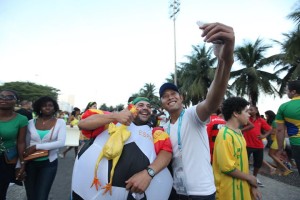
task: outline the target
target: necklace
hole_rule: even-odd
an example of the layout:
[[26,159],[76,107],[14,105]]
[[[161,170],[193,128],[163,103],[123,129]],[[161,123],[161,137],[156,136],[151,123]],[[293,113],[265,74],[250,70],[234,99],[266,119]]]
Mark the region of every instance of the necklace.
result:
[[51,119],[44,120],[42,117],[42,124],[43,126],[49,121],[53,119],[53,117],[49,118]]

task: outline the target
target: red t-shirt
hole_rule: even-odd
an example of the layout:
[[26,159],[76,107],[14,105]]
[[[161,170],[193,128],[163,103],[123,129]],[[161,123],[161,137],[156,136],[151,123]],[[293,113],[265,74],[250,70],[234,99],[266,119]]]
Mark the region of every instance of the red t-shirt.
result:
[[222,118],[214,114],[210,116],[210,121],[207,125],[207,130],[209,141],[210,151],[211,157],[211,161],[212,163],[212,158],[214,146],[214,143],[217,135],[219,131],[226,123],[226,121]]
[[249,121],[255,126],[251,129],[246,131],[243,131],[243,134],[247,144],[247,147],[254,148],[264,149],[264,145],[261,139],[258,138],[258,136],[262,134],[261,131],[262,130],[267,131],[271,130],[271,126],[267,124],[267,122],[262,118],[256,118],[255,120],[251,117],[250,116]]

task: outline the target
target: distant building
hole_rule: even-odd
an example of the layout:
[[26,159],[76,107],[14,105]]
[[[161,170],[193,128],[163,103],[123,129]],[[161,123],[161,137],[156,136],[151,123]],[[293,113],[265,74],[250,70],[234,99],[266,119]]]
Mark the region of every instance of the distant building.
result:
[[58,102],[58,103],[60,110],[65,111],[71,112],[74,106],[75,99],[74,95],[59,95]]

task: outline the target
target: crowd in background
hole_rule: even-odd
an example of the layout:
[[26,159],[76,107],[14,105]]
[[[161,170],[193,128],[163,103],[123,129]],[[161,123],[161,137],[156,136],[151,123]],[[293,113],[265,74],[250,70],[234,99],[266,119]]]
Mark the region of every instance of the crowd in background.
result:
[[[8,187],[12,183],[25,186],[27,199],[32,200],[38,200],[47,199],[57,171],[58,161],[58,151],[65,146],[66,134],[66,126],[72,127],[77,126],[80,119],[80,110],[75,107],[70,116],[67,111],[61,111],[56,100],[47,96],[42,96],[34,102],[26,100],[19,101],[19,95],[14,90],[3,89],[0,94],[0,164],[0,199],[5,200]],[[47,155],[40,157],[27,160],[26,158],[41,150],[47,151]],[[84,142],[87,138],[81,136],[78,140],[78,145],[71,147],[67,147],[63,155],[73,147],[75,150],[76,157],[79,142]],[[94,103],[93,108],[96,109],[96,103]]]
[[[157,110],[153,111],[149,99],[144,97],[138,97],[133,100],[128,108],[116,113],[106,113],[89,107],[95,106],[95,102],[90,102],[82,116],[78,107],[67,117],[66,113],[60,112],[57,101],[50,97],[44,96],[33,102],[32,109],[34,117],[29,120],[25,101],[19,113],[15,112],[15,107],[18,100],[18,94],[11,90],[0,90],[0,200],[6,199],[6,193],[10,183],[22,184],[24,182],[28,200],[47,200],[57,171],[59,150],[66,145],[67,125],[71,128],[79,127],[78,131],[87,131],[91,138],[90,149],[81,155],[84,148],[79,149],[80,132],[74,149],[76,157],[73,170],[72,185],[72,199],[76,200],[102,198],[103,194],[97,190],[101,184],[98,178],[110,182],[102,188],[111,195],[118,195],[120,191],[122,198],[106,197],[110,199],[142,199],[145,195],[150,199],[159,199],[160,195],[171,200],[184,199],[190,200],[241,199],[263,199],[258,187],[264,185],[256,177],[262,165],[268,166],[271,173],[277,173],[286,176],[294,172],[289,168],[297,167],[300,172],[300,80],[288,82],[287,95],[292,100],[281,105],[276,113],[275,122],[271,112],[266,113],[267,120],[263,119],[259,113],[258,108],[240,97],[230,97],[222,101],[226,91],[232,65],[234,61],[233,55],[235,39],[233,28],[220,23],[208,23],[200,26],[205,41],[213,43],[214,53],[218,61],[214,77],[205,99],[197,104],[186,109],[183,105],[183,97],[175,84],[165,82],[159,89],[160,102],[163,109],[168,113],[168,117],[163,117],[165,113]],[[269,163],[264,160],[264,150],[270,136],[272,140],[269,153],[275,163]],[[293,156],[288,157],[284,147],[290,147]],[[108,161],[112,161],[112,169],[108,178]],[[63,151],[61,156],[63,159],[72,146]],[[113,184],[116,177],[121,180],[114,188]],[[107,163],[105,168],[98,168],[102,161]],[[122,163],[128,170],[118,167],[117,162]],[[215,113],[221,104],[221,115]],[[209,121],[220,123],[206,126]],[[287,134],[290,144],[284,143]],[[249,167],[249,161],[254,166],[252,171]],[[140,153],[140,159],[132,153]],[[169,168],[173,177],[166,168],[170,162]],[[86,112],[91,116],[85,117]],[[82,138],[84,144],[86,139]],[[117,176],[113,176],[116,171]]]
[[[4,156],[1,156],[2,167],[1,176],[6,175],[0,185],[2,195],[0,199],[5,199],[6,190],[10,182],[21,185],[24,174],[26,174],[25,186],[28,199],[45,198],[49,193],[54,180],[57,168],[57,154],[60,148],[63,148],[65,142],[66,126],[72,128],[77,126],[82,114],[89,109],[97,109],[97,102],[89,102],[83,113],[79,108],[75,107],[71,113],[59,110],[57,102],[49,97],[42,97],[32,104],[32,102],[24,100],[20,102],[20,107],[16,107],[18,94],[13,91],[7,90],[2,90],[1,95],[5,96],[4,100],[9,102],[4,112],[0,115],[1,119],[8,119],[16,117],[15,120],[20,124],[18,129],[14,130],[14,136],[15,137],[3,142],[2,135],[0,147],[9,148],[11,141],[13,145],[17,143],[17,152],[24,152],[23,156],[31,151],[42,148],[50,150],[51,153],[46,157],[30,161],[24,166],[24,161],[4,165]],[[284,147],[285,151],[284,156],[278,154],[278,147],[276,134],[277,126],[275,121],[276,115],[271,109],[267,111],[262,116],[256,106],[251,105],[247,111],[250,117],[246,124],[239,127],[243,134],[246,142],[247,152],[249,160],[249,164],[253,166],[253,174],[256,178],[259,170],[263,165],[268,168],[271,175],[277,174],[278,175],[288,176],[297,166],[294,158],[291,152],[291,146],[288,139],[288,134],[285,133]],[[207,131],[209,142],[211,158],[211,164],[213,164],[213,154],[215,146],[215,141],[220,129],[224,127],[226,122],[220,108],[210,116],[210,121],[207,125]],[[164,127],[170,119],[168,112],[161,108],[151,109],[153,110],[147,124],[152,127]],[[80,135],[78,146],[68,146],[59,156],[65,158],[67,152],[73,148],[75,151],[75,158],[78,153],[78,148],[90,139],[81,134]],[[57,129],[53,139],[38,144],[49,131],[55,127]],[[268,148],[268,155],[271,157],[273,162],[266,161],[263,157],[265,148]],[[26,129],[28,129],[27,134],[29,141],[25,142]],[[29,146],[34,146],[34,150],[24,148]],[[258,186],[265,186],[257,179]],[[13,169],[17,163],[17,172]],[[56,144],[53,144],[53,140],[56,140]],[[59,118],[59,125],[56,123]],[[22,156],[18,156],[22,160]],[[7,124],[6,126],[12,126]]]

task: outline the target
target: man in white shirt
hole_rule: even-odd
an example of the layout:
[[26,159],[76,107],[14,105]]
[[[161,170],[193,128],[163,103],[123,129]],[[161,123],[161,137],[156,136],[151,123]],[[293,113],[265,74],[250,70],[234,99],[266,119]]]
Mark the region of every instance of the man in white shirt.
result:
[[[206,125],[212,112],[216,110],[220,104],[224,96],[227,86],[230,74],[231,67],[234,61],[233,56],[235,38],[233,28],[219,23],[210,23],[199,26],[203,31],[202,37],[205,37],[204,41],[214,43],[214,52],[218,60],[218,64],[214,79],[211,85],[205,100],[187,109],[183,109],[183,98],[179,93],[178,87],[171,83],[166,83],[161,86],[159,91],[162,107],[170,113],[170,122],[164,128],[170,135],[173,151],[173,160],[172,165],[174,182],[173,186],[177,193],[172,199],[214,200],[216,191],[212,168],[210,162],[210,156],[209,143],[206,129]],[[223,43],[216,43],[217,40]]]

